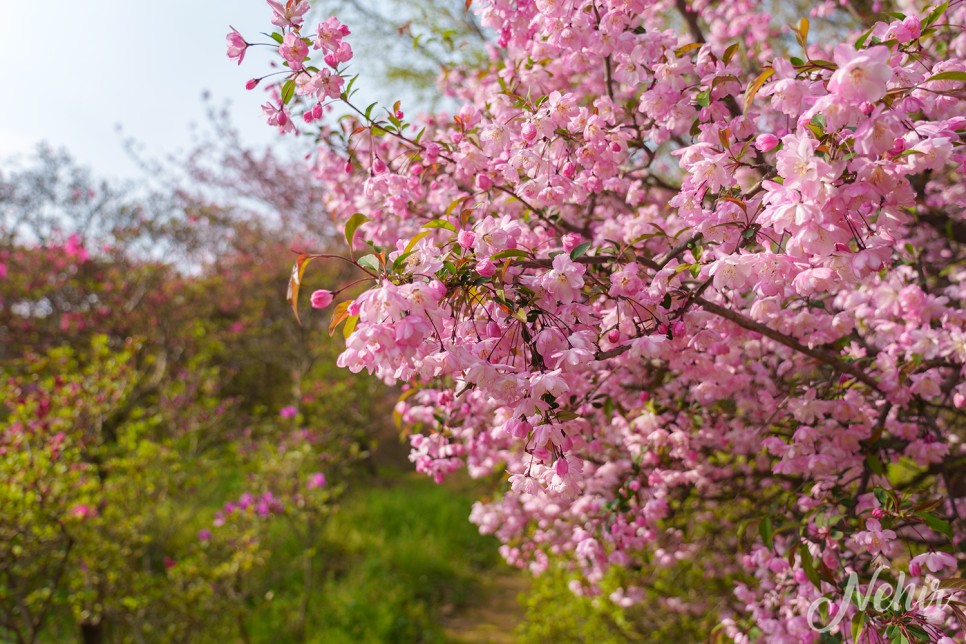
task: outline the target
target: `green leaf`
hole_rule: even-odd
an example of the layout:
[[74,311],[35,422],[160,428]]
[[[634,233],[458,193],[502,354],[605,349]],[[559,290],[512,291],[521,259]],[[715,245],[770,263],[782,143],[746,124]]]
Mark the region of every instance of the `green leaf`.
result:
[[954,538],[950,524],[942,519],[934,515],[926,513],[916,513],[931,529],[944,535],[951,539]]
[[934,75],[927,79],[927,81],[939,81],[946,80],[966,82],[966,72],[960,71],[951,71],[947,72],[943,72]]
[[457,228],[451,223],[444,220],[436,219],[423,224],[422,228],[427,229],[445,229],[450,231],[454,233],[458,232]]
[[811,555],[806,544],[802,544],[800,550],[803,569],[807,578],[816,588],[821,589],[821,580],[817,572]]
[[855,42],[854,47],[856,50],[860,50],[863,46],[866,41],[872,33],[872,28],[871,28],[860,36]]
[[771,547],[774,534],[773,525],[769,517],[766,517],[758,524],[759,534],[763,542],[769,547]]
[[283,85],[281,92],[281,97],[283,104],[288,104],[294,96],[295,90],[295,83],[294,79],[288,79]]
[[373,254],[369,254],[360,258],[357,263],[360,267],[366,268],[376,273],[380,272],[380,263],[377,256]]
[[585,254],[590,247],[592,242],[586,242],[579,245],[573,249],[570,253],[570,257],[573,261]]
[[949,6],[949,2],[947,1],[936,7],[927,17],[922,24],[923,29],[933,24],[945,13]]
[[506,249],[491,256],[490,260],[499,260],[511,258],[529,258],[529,253],[520,249]]
[[676,56],[681,57],[690,52],[700,48],[702,46],[701,43],[690,43],[678,48],[674,52]]
[[949,589],[962,591],[966,591],[966,579],[960,578],[950,578],[939,581],[938,589]]
[[396,272],[403,263],[414,253],[410,252],[404,252],[397,257],[393,262],[391,269],[392,272]]
[[852,642],[858,642],[863,631],[866,619],[866,614],[860,611],[854,615],[851,621]]
[[739,43],[736,42],[729,46],[725,51],[722,56],[722,60],[726,65],[729,64],[739,47]]
[[351,254],[354,236],[358,228],[370,220],[368,217],[361,213],[355,213],[350,217],[345,226],[345,237]]
[[343,338],[348,339],[351,334],[354,330],[356,326],[359,319],[359,315],[353,315],[347,317],[345,325],[343,328]]
[[276,42],[279,44],[283,43],[284,39],[283,35],[279,33],[272,33],[270,34],[266,34],[269,36]]
[[431,231],[427,230],[416,234],[410,241],[404,249],[403,254],[406,254],[413,250],[417,243],[422,239],[431,234]]
[[372,111],[378,103],[377,102],[373,102],[366,108],[364,114],[366,121],[371,121],[371,118],[370,118]]

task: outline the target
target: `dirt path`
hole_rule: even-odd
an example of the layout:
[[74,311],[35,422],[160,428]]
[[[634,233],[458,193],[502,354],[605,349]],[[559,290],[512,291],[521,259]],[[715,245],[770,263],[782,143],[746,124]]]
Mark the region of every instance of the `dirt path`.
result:
[[511,644],[516,642],[514,631],[516,627],[523,618],[523,610],[517,600],[517,596],[528,588],[529,581],[524,573],[506,573],[492,578],[483,589],[482,601],[474,604],[467,609],[444,620],[444,628],[448,639],[455,644]]

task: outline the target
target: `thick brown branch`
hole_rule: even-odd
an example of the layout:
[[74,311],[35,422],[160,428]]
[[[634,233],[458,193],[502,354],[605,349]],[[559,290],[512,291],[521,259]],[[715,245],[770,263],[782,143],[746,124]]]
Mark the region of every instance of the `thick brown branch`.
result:
[[687,0],[676,0],[676,6],[685,21],[692,36],[696,42],[703,44],[706,42],[698,20],[697,13],[692,10],[688,5]]
[[763,335],[800,353],[804,354],[832,367],[841,372],[852,376],[857,380],[875,390],[879,389],[878,383],[870,376],[853,364],[845,361],[839,356],[823,349],[807,347],[796,339],[746,317],[736,312],[699,297],[693,300],[705,310],[730,321],[746,329]]

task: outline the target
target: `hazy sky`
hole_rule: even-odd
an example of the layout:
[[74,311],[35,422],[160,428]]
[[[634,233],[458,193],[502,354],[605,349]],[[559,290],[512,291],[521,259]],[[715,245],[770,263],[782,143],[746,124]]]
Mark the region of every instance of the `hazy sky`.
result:
[[231,100],[234,121],[249,143],[268,142],[275,134],[263,123],[259,106],[265,99],[263,91],[245,91],[244,81],[268,69],[253,48],[241,68],[226,58],[225,36],[231,24],[250,40],[266,40],[257,33],[269,30],[271,11],[263,0],[71,0],[0,0],[0,73],[4,98],[0,99],[0,158],[31,150],[40,140],[65,147],[83,164],[90,166],[98,175],[132,177],[138,170],[124,151],[116,127],[120,123],[125,133],[145,143],[149,154],[159,155],[189,147],[191,122],[204,122],[203,90],[209,90],[215,103]]

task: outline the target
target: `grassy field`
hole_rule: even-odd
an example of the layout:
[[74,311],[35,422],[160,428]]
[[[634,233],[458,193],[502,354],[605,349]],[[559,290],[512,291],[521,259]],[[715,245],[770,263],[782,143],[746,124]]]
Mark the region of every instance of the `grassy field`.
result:
[[[305,595],[305,566],[291,566],[302,548],[291,531],[279,530],[271,558],[288,566],[267,566],[273,591],[260,606],[254,607],[245,625],[251,641],[297,641],[301,639],[302,605],[305,601],[304,628],[306,642],[414,642],[479,641],[480,628],[485,633],[492,625],[480,622],[498,621],[497,630],[504,635],[515,626],[519,583],[511,584],[511,601],[507,602],[506,578],[511,577],[498,555],[496,540],[481,536],[468,519],[474,487],[469,481],[440,487],[422,475],[381,472],[378,481],[350,491],[320,534],[309,581],[309,593]],[[495,600],[501,608],[493,613],[486,610]]]

